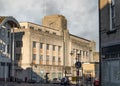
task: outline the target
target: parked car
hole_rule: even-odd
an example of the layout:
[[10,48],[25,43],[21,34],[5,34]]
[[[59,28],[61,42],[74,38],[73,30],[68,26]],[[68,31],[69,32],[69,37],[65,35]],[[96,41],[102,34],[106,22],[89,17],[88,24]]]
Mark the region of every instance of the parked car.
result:
[[24,81],[22,79],[16,78],[16,82],[18,83],[22,83]]
[[68,86],[70,83],[70,82],[68,78],[66,77],[65,77],[61,79],[61,85],[67,84]]
[[36,81],[31,79],[30,79],[26,82],[31,83],[36,83]]
[[54,79],[50,82],[53,84],[60,84],[61,80],[60,82],[60,79],[56,78],[52,78]]
[[99,79],[97,77],[94,81],[94,86],[100,86],[99,83]]

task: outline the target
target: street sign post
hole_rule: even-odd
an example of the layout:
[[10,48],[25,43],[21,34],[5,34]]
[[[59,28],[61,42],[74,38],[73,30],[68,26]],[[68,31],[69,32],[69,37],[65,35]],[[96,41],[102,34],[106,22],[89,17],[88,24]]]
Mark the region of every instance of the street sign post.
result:
[[81,68],[81,62],[77,61],[75,64],[75,66],[77,69]]

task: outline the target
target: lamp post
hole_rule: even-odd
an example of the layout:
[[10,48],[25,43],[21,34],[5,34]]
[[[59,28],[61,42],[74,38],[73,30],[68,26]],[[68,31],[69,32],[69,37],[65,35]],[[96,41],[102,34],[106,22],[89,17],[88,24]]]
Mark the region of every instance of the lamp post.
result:
[[80,50],[76,49],[73,49],[73,51],[71,51],[71,55],[73,55],[75,52],[76,60],[75,64],[76,70],[76,86],[80,86],[80,78],[79,71],[81,67],[80,57],[81,53],[82,52],[77,52]]

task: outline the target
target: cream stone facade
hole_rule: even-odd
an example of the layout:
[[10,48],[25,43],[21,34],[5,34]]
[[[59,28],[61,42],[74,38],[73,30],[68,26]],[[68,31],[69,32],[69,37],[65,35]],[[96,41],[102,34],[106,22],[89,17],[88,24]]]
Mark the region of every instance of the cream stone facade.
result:
[[[35,24],[30,22],[21,22],[20,24],[21,28],[17,29],[16,28],[14,32],[15,34],[15,55],[16,71],[15,73],[17,78],[24,80],[25,80],[25,77],[27,77],[27,80],[32,79],[37,80],[35,81],[40,81],[40,80],[45,78],[46,73],[50,73],[48,75],[51,80],[54,78],[62,78],[65,74],[66,73],[66,76],[76,76],[76,67],[75,69],[76,56],[75,54],[71,56],[70,54],[73,49],[78,49],[81,53],[80,60],[84,65],[84,63],[95,62],[94,58],[93,57],[93,53],[96,52],[95,47],[96,46],[94,41],[93,41],[76,36],[69,33],[67,26],[67,21],[64,16],[60,15],[51,15],[49,16],[45,16],[42,21],[42,25]],[[95,75],[95,72],[92,71],[91,74]]]

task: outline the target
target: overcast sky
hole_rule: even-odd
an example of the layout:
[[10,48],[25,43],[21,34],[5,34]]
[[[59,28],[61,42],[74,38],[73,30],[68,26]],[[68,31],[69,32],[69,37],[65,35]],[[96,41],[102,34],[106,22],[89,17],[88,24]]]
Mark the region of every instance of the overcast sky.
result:
[[70,33],[77,36],[91,40],[94,40],[96,42],[97,48],[97,52],[98,50],[99,43],[98,22],[98,0],[0,0],[0,16],[12,16],[18,20],[18,22],[27,21],[39,24],[41,25],[42,19],[44,16],[49,15],[56,14],[60,14],[66,17],[66,18],[68,22],[68,28]]

